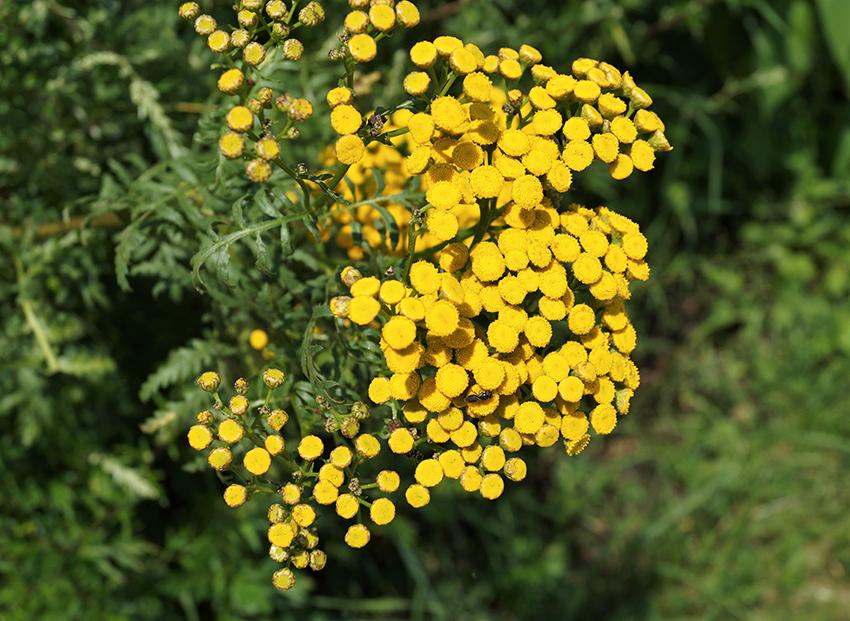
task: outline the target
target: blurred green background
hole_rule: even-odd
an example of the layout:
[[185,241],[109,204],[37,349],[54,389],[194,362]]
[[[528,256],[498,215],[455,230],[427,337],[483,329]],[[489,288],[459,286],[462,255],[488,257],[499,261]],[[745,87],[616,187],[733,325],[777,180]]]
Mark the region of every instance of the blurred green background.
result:
[[[376,106],[399,100],[409,44],[448,33],[493,53],[500,46],[534,45],[557,70],[586,55],[628,70],[653,98],[675,150],[658,158],[656,170],[612,185],[603,171],[590,172],[575,200],[607,205],[639,222],[650,240],[651,280],[635,287],[630,309],[640,336],[635,356],[643,377],[629,415],[611,435],[572,459],[555,446],[529,461],[529,477],[492,504],[442,485],[425,511],[404,510],[361,551],[347,549],[336,522],[321,528],[330,563],[320,574],[300,572],[295,590],[281,595],[271,586],[263,501],[232,511],[221,500],[222,485],[185,442],[185,431],[204,402],[191,378],[223,358],[264,363],[246,344],[250,329],[268,328],[282,349],[293,336],[273,329],[282,314],[273,279],[257,271],[249,252],[234,291],[210,277],[203,297],[192,287],[189,259],[203,242],[209,213],[228,212],[208,188],[214,159],[209,142],[220,126],[211,53],[170,3],[105,0],[10,2],[0,4],[0,459],[0,620],[45,619],[646,619],[850,619],[850,4],[843,0],[695,0],[420,2],[422,24],[381,44],[372,93]],[[285,87],[318,101],[334,77],[324,55],[348,6],[327,1],[328,20],[308,38],[308,57],[289,73]],[[312,161],[330,136],[318,110],[302,144]],[[234,21],[228,2],[200,5],[225,23]],[[240,189],[218,186],[221,197]]]

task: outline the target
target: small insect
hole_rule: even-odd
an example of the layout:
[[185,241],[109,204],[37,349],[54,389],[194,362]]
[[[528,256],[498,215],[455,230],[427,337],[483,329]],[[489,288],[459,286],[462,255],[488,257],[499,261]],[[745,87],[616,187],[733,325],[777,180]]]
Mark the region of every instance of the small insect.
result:
[[468,403],[473,403],[481,401],[485,401],[492,398],[493,394],[491,391],[483,391],[477,394],[470,394],[465,397],[465,401]]

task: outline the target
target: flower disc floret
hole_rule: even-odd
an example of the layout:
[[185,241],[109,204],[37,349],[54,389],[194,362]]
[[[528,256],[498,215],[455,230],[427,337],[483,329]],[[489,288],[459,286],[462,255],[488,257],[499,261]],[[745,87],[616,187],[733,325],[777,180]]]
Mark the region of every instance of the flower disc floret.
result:
[[414,476],[418,483],[425,487],[433,487],[440,483],[444,475],[443,469],[438,460],[434,459],[426,459],[419,463],[415,471]]
[[458,311],[456,306],[447,300],[438,300],[426,309],[425,323],[430,334],[437,336],[447,336],[453,333],[457,327],[460,319]]
[[511,196],[515,203],[521,207],[531,208],[539,204],[543,197],[542,185],[539,179],[532,175],[523,175],[515,180],[513,183]]
[[353,297],[349,305],[348,318],[353,322],[359,325],[366,325],[372,322],[380,311],[381,307],[381,303],[372,296],[364,295]]
[[449,96],[437,97],[432,103],[431,108],[431,115],[437,127],[451,134],[461,133],[469,120],[468,114],[461,104],[453,97]]
[[375,524],[382,525],[388,524],[394,519],[396,512],[395,506],[392,501],[386,498],[379,498],[373,502],[372,506],[370,509],[370,518]]
[[352,57],[359,62],[369,62],[375,58],[377,51],[376,41],[369,35],[364,33],[353,36],[348,42],[348,50]]
[[243,464],[248,471],[255,475],[261,475],[268,471],[271,463],[271,457],[268,451],[263,448],[257,447],[248,451],[243,460]]
[[382,328],[382,335],[387,344],[394,349],[403,349],[412,344],[416,337],[416,326],[414,322],[406,317],[397,315],[391,318]]
[[367,527],[361,524],[357,524],[349,527],[344,537],[345,543],[351,547],[357,549],[364,547],[369,541],[371,537],[370,533]]
[[302,459],[309,461],[315,460],[317,458],[321,455],[324,449],[324,445],[322,441],[318,436],[312,435],[308,435],[301,440],[298,446],[298,452]]

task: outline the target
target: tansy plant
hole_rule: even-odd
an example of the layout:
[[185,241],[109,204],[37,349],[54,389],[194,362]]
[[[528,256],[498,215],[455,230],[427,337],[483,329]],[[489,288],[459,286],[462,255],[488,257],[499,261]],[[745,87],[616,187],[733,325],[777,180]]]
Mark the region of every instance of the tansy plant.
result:
[[[637,336],[625,309],[632,281],[648,279],[647,242],[636,223],[606,206],[588,207],[570,200],[578,174],[600,159],[614,182],[653,168],[656,153],[671,149],[650,98],[629,75],[604,62],[580,57],[567,72],[542,64],[541,54],[528,44],[491,55],[450,35],[416,43],[408,52],[413,67],[402,83],[408,99],[370,112],[358,108],[355,76],[394,29],[416,26],[420,14],[411,2],[349,0],[351,11],[341,17],[340,44],[328,56],[339,63],[340,82],[325,95],[337,141],[322,152],[317,175],[285,154],[280,143],[299,139],[298,125],[312,118],[314,107],[310,100],[265,86],[280,59],[306,62],[298,30],[323,23],[327,12],[316,2],[288,4],[280,0],[244,0],[236,6],[238,24],[222,29],[193,2],[179,8],[220,59],[219,89],[230,97],[218,149],[223,157],[244,162],[244,174],[258,185],[248,199],[273,219],[218,239],[194,258],[196,273],[210,257],[227,262],[227,246],[238,238],[280,227],[283,254],[291,252],[289,227],[304,225],[327,252],[353,264],[338,269],[327,285],[326,304],[316,307],[304,331],[300,366],[318,417],[298,421],[297,432],[274,396],[287,378],[271,367],[262,375],[268,394],[251,403],[247,380],[237,380],[233,398],[219,397],[220,375],[206,371],[198,383],[215,398],[188,433],[191,447],[208,452],[208,464],[234,481],[223,491],[226,504],[236,507],[261,493],[275,498],[268,511],[270,556],[284,565],[272,578],[278,589],[289,589],[296,581],[292,568],[320,570],[328,559],[318,546],[322,511],[352,521],[344,541],[355,549],[367,545],[373,528],[393,521],[398,501],[419,508],[428,505],[432,487],[457,481],[462,489],[495,501],[507,483],[523,481],[528,470],[521,451],[561,444],[569,457],[579,454],[595,436],[612,433],[639,384],[639,372],[631,357]],[[315,361],[319,320],[333,321],[339,338],[373,352],[369,389],[323,378]],[[254,348],[269,354],[269,335],[258,329],[249,338]],[[362,393],[362,401],[346,402],[351,393]]]

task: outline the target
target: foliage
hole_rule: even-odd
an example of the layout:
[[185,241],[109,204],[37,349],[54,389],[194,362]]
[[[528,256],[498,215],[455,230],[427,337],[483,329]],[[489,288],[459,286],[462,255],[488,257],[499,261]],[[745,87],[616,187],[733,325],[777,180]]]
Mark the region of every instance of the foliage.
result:
[[[212,109],[208,50],[169,5],[89,3],[74,11],[53,2],[13,3],[3,7],[2,151],[3,245],[0,362],[3,488],[0,613],[5,618],[524,618],[839,618],[846,615],[850,543],[846,528],[850,351],[848,284],[850,141],[846,55],[841,52],[841,2],[550,3],[501,1],[482,5],[455,3],[430,7],[418,28],[379,50],[388,68],[381,76],[365,76],[377,104],[399,97],[406,57],[390,51],[447,32],[490,49],[528,42],[554,67],[588,55],[628,69],[651,92],[675,149],[651,174],[613,186],[589,170],[587,202],[612,205],[642,225],[650,243],[653,276],[632,299],[643,382],[617,435],[590,447],[577,459],[546,453],[529,460],[529,478],[491,505],[439,487],[426,511],[404,512],[361,552],[342,544],[343,521],[327,524],[329,565],[281,597],[267,585],[273,564],[257,527],[266,517],[256,502],[232,511],[220,501],[221,484],[185,442],[185,429],[206,403],[193,381],[213,361],[230,382],[242,374],[256,384],[267,361],[247,341],[255,327],[270,333],[281,368],[293,377],[301,372],[297,352],[312,306],[326,301],[325,282],[343,263],[310,241],[300,218],[287,227],[293,254],[282,257],[279,225],[259,238],[266,247],[263,271],[254,234],[229,247],[229,288],[207,270],[192,279],[191,258],[239,229],[232,204],[255,189],[224,162],[210,161],[224,112]],[[293,92],[322,93],[334,82],[330,71],[290,69]],[[302,130],[313,163],[332,136],[324,122]],[[277,218],[255,206],[242,213],[249,227]],[[366,386],[373,373],[345,376],[345,386]],[[205,111],[200,127],[184,110]],[[331,378],[340,360],[322,359]]]

